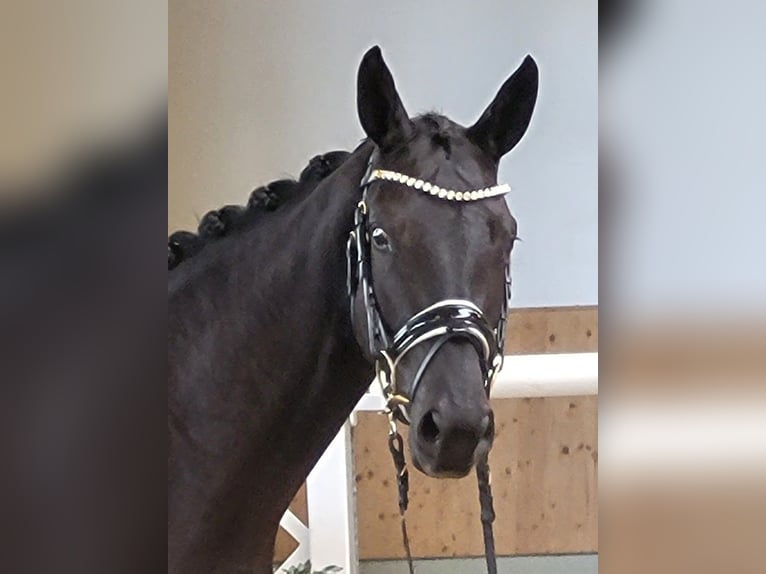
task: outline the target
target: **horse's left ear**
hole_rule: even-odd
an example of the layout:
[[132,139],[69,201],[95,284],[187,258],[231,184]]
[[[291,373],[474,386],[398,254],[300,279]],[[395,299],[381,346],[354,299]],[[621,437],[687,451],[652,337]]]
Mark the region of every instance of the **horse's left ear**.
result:
[[511,150],[521,139],[525,133],[531,120],[536,101],[538,89],[538,68],[533,58],[528,55],[519,67],[505,82],[493,100],[475,124],[467,130],[468,137],[496,161]]

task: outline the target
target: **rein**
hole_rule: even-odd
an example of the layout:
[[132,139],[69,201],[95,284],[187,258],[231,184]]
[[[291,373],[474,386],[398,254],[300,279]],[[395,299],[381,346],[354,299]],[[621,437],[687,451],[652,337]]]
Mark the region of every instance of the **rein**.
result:
[[[356,324],[356,292],[361,289],[366,322],[368,352],[374,358],[376,376],[386,400],[386,412],[389,422],[388,446],[396,469],[403,542],[410,573],[414,574],[405,516],[408,505],[409,476],[404,453],[403,441],[396,422],[408,425],[410,421],[408,407],[412,403],[423,376],[431,361],[445,343],[454,338],[469,339],[479,355],[485,393],[489,396],[495,377],[503,365],[505,329],[511,293],[510,270],[507,264],[504,273],[505,290],[500,319],[494,330],[488,323],[482,310],[471,301],[459,299],[444,299],[416,313],[392,336],[385,327],[375,295],[371,264],[371,239],[367,193],[371,184],[379,180],[395,181],[443,200],[463,202],[480,200],[505,194],[511,189],[506,185],[498,185],[480,190],[458,191],[442,189],[432,183],[395,172],[373,168],[374,152],[360,186],[362,197],[355,210],[353,230],[349,234],[346,250],[347,264],[347,286],[352,324]],[[491,490],[488,456],[486,452],[476,464],[485,552],[488,574],[497,574],[497,569],[492,525],[495,518]],[[424,344],[432,345],[418,368],[410,391],[407,395],[397,384],[397,369],[401,360],[414,348]]]

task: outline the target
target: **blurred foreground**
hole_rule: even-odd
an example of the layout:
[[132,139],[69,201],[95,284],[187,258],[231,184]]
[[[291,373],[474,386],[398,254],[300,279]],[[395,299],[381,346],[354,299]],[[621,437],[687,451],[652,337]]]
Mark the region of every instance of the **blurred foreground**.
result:
[[5,5],[0,20],[0,66],[3,82],[0,92],[0,446],[0,572],[18,574],[56,572],[64,574],[160,572],[165,570],[165,449],[162,422],[166,404],[164,384],[165,264],[162,246],[166,215],[167,161],[166,84],[167,4],[142,0],[128,4],[79,0],[63,3],[34,1]]
[[761,3],[740,1],[702,5],[685,0],[622,2],[601,42],[600,204],[602,316],[600,396],[600,559],[605,572],[642,573],[766,572],[766,256],[763,134],[766,129],[766,79],[763,62],[766,44],[761,28],[766,12]]

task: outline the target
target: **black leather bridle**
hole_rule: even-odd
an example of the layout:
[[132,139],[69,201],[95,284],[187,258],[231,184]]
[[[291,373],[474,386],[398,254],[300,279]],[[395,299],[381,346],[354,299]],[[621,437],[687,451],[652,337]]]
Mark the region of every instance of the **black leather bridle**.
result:
[[[485,391],[489,395],[495,378],[503,364],[506,323],[511,294],[510,270],[507,264],[505,268],[504,298],[499,321],[494,330],[489,324],[482,310],[473,302],[460,299],[448,299],[437,302],[414,315],[392,336],[383,319],[375,294],[371,263],[371,230],[369,225],[368,190],[375,181],[373,164],[376,153],[373,153],[360,185],[361,199],[356,206],[353,229],[347,239],[347,286],[352,324],[356,326],[358,319],[356,309],[357,292],[361,290],[365,316],[368,352],[375,362],[375,371],[386,401],[390,426],[389,446],[396,467],[399,489],[399,506],[402,519],[402,531],[410,572],[414,572],[411,559],[404,515],[408,504],[408,474],[403,452],[403,441],[396,427],[397,420],[408,425],[410,421],[408,407],[413,402],[423,376],[432,360],[445,343],[456,338],[467,339],[472,343],[479,357]],[[496,574],[496,562],[492,529],[494,514],[489,479],[488,459],[485,455],[476,465],[480,493],[481,513],[488,570],[490,574]],[[397,368],[401,360],[414,348],[426,344],[431,345],[418,367],[410,389],[406,393],[397,383]],[[424,186],[423,180],[417,180],[417,190]],[[408,185],[412,186],[414,178],[408,178]]]
[[[409,423],[407,407],[413,401],[423,375],[429,363],[444,343],[453,338],[464,338],[471,341],[479,356],[485,390],[489,396],[494,378],[503,365],[505,328],[511,292],[509,265],[505,267],[505,290],[500,319],[494,330],[489,324],[482,310],[473,302],[460,299],[444,299],[416,313],[392,336],[382,317],[375,293],[371,262],[371,248],[367,194],[371,183],[372,157],[367,172],[361,183],[362,198],[355,209],[354,226],[347,240],[347,285],[352,323],[356,325],[356,296],[360,288],[363,301],[369,355],[374,358],[377,378],[380,382],[388,407],[400,422]],[[421,363],[408,394],[397,385],[396,375],[399,363],[412,349],[430,341],[433,345]]]

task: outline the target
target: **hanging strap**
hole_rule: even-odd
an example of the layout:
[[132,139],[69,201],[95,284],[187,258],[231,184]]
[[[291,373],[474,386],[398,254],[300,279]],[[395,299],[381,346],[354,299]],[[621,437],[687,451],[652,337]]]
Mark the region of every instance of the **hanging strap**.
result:
[[403,441],[400,433],[392,426],[388,442],[390,451],[396,468],[402,536],[404,548],[406,553],[406,558],[410,574],[414,574],[414,567],[411,554],[405,516],[409,501],[408,496],[409,480],[404,451]]
[[493,530],[493,523],[495,519],[495,514],[493,506],[493,499],[491,491],[490,476],[487,452],[476,465],[476,471],[478,482],[479,496],[485,553],[488,574],[497,574],[497,566],[494,539]]
[[[485,554],[488,574],[497,574],[497,564],[493,530],[493,524],[495,517],[487,452],[478,462],[476,468]],[[405,515],[409,501],[408,495],[409,479],[404,453],[403,440],[399,432],[392,428],[392,432],[389,435],[389,447],[396,469],[402,537],[409,573],[414,574],[414,569],[408,535]]]

